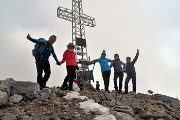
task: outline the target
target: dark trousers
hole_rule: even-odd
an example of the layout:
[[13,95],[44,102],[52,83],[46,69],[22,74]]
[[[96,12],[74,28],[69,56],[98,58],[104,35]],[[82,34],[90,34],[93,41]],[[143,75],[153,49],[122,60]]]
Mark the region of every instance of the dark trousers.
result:
[[72,90],[73,80],[74,82],[75,73],[76,67],[74,66],[68,66],[66,67],[67,69],[67,76],[66,76],[62,85],[63,88],[65,88],[67,84],[68,80],[69,82],[69,89]]
[[[37,83],[41,86],[39,87],[44,87],[42,88],[46,87],[46,84],[49,78],[51,73],[49,61],[36,61],[37,75]],[[45,74],[44,75],[43,77],[43,70]]]
[[136,92],[136,74],[132,75],[127,75],[125,82],[125,92],[128,92],[128,84],[130,80],[131,79],[132,79],[133,91],[134,92]]
[[106,71],[102,72],[102,76],[104,81],[105,91],[109,90],[108,87],[109,87],[109,83],[111,71],[109,70],[110,71]]
[[124,76],[123,72],[114,72],[114,86],[115,90],[118,90],[117,82],[118,76],[119,78],[119,91],[121,91],[122,87],[123,76]]

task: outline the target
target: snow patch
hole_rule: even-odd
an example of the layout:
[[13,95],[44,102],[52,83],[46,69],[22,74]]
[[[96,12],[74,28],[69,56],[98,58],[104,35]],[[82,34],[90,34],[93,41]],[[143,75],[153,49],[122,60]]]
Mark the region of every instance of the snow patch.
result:
[[83,109],[86,113],[91,112],[100,114],[104,114],[108,113],[109,115],[110,111],[109,108],[104,107],[101,105],[97,103],[96,104],[94,100],[87,100],[89,101],[80,102],[79,105],[80,103],[80,108]]
[[116,120],[116,117],[114,115],[110,114],[102,114],[104,115],[99,115],[95,118],[92,120]]
[[96,101],[88,99],[86,96],[80,96],[80,93],[73,91],[68,93],[67,94],[65,97],[62,97],[68,100],[72,100],[73,98],[77,99],[86,100],[88,101],[79,102],[80,106],[78,106],[86,112],[84,113],[94,112],[92,113],[101,114],[95,117],[97,118],[92,119],[94,120],[116,120],[116,117],[114,115],[110,114],[110,109],[103,106],[97,103],[94,102]]
[[64,97],[62,97],[68,100],[72,100],[73,98],[78,99],[84,100],[89,98],[85,97],[87,96],[81,96],[79,95],[80,93],[74,91],[67,93],[68,94]]

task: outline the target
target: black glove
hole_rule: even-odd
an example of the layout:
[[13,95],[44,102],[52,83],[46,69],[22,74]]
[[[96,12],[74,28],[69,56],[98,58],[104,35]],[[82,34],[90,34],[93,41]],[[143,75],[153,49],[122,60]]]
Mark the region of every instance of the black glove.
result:
[[61,65],[60,62],[55,63],[58,65]]

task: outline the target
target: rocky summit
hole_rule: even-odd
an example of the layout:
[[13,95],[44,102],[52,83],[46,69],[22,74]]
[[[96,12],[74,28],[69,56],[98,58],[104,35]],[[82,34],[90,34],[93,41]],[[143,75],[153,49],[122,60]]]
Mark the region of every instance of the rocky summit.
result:
[[[88,90],[86,89],[78,93],[67,91],[61,91],[59,87],[45,88],[40,91],[39,85],[36,83],[24,81],[16,81],[10,78],[0,81],[0,120],[180,120],[180,102],[178,99],[163,95],[159,94],[146,94],[129,92],[128,94],[118,94],[115,90],[109,93],[102,90],[98,91]],[[73,99],[67,99],[69,94]],[[93,103],[91,105],[90,101]]]

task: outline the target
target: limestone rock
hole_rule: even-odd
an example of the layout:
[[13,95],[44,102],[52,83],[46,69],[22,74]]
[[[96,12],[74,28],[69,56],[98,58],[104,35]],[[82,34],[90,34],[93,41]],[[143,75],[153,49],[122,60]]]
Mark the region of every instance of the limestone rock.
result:
[[2,92],[0,89],[0,106],[5,105],[8,101],[8,96],[6,92]]
[[1,80],[0,83],[0,90],[7,93],[9,96],[10,94],[11,88],[11,84],[15,81],[11,78],[7,78],[6,80]]
[[17,103],[21,101],[22,100],[22,96],[20,95],[15,94],[10,97],[9,98],[9,102],[12,103]]
[[31,99],[35,98],[35,97],[37,93],[40,89],[39,85],[36,83],[31,82],[27,81],[16,81],[11,84],[12,91],[11,89],[11,94],[16,94],[20,95],[25,99]]
[[48,98],[51,94],[52,93],[51,89],[47,88],[43,88],[36,96],[36,98],[40,100],[44,100]]
[[135,120],[133,117],[126,113],[117,112],[115,111],[110,112],[115,116],[117,120]]

